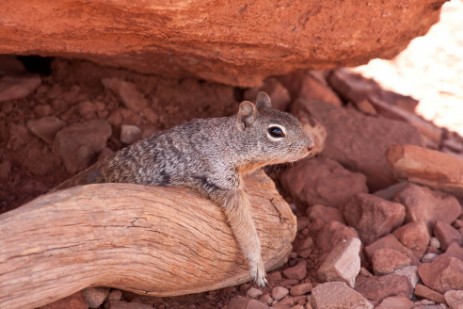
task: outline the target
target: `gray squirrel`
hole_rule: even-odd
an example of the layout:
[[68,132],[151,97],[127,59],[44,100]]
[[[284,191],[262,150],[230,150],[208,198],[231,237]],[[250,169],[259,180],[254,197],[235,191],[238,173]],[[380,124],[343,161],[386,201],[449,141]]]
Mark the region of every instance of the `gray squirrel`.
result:
[[[241,176],[264,166],[295,161],[317,153],[320,147],[317,143],[317,136],[308,136],[299,121],[292,115],[271,108],[270,97],[264,92],[259,92],[255,104],[249,101],[240,102],[238,114],[229,117],[202,119],[196,119],[163,132],[157,133],[119,151],[111,157],[92,166],[54,188],[56,190],[82,184],[97,183],[130,183],[163,186],[186,186],[197,190],[222,208],[243,254],[249,263],[251,277],[260,288],[267,284],[265,267],[261,255],[261,244],[251,215],[250,204]],[[310,121],[312,126],[320,126],[317,122]],[[314,128],[311,135],[316,135],[318,128]]]

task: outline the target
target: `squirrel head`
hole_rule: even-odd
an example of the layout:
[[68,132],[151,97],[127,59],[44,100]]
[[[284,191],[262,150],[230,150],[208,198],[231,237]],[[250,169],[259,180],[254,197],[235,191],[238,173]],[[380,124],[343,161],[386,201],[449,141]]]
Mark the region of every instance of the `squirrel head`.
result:
[[[273,164],[296,161],[309,155],[315,156],[323,148],[315,143],[320,143],[320,139],[313,134],[316,130],[308,130],[307,125],[311,125],[310,123],[303,126],[297,118],[290,114],[272,108],[270,97],[264,92],[259,92],[257,96],[255,104],[249,101],[244,101],[240,104],[237,116],[237,125],[239,130],[243,132],[243,136],[246,137],[244,141],[247,147],[244,147],[253,159],[251,160],[269,164]],[[321,126],[318,122],[313,122],[314,125]]]

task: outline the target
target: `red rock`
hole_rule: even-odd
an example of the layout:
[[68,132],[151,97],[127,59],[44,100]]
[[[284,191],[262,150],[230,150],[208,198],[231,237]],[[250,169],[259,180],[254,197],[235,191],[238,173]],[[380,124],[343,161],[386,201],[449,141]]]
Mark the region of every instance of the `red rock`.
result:
[[299,263],[292,267],[287,268],[283,270],[283,274],[286,278],[291,279],[301,280],[305,278],[307,274],[307,260],[303,260],[299,262]]
[[398,295],[400,296],[393,296],[385,298],[383,300],[379,305],[374,308],[376,309],[411,309],[414,305],[412,301],[406,297],[402,295]]
[[41,307],[41,309],[88,309],[88,307],[86,303],[83,295],[81,291],[78,292],[60,300],[52,303],[45,306]]
[[382,276],[374,276],[370,277],[358,276],[356,285],[354,289],[360,293],[368,299],[374,302],[380,302],[385,298],[389,296],[394,296],[403,294],[409,298],[411,298],[413,293],[413,288],[410,283],[406,277],[394,274],[389,274]]
[[441,221],[437,221],[434,226],[433,231],[434,234],[437,239],[439,239],[441,246],[442,250],[447,250],[447,249],[452,242],[457,242],[455,243],[462,244],[463,242],[463,235],[461,235],[459,231],[452,227],[449,223]]
[[449,290],[463,290],[463,261],[454,257],[443,256],[430,263],[421,264],[418,268],[418,274],[425,285],[434,290],[441,293],[444,293]]
[[445,305],[441,304],[436,304],[435,302],[425,299],[422,300],[414,302],[414,305],[413,309],[446,309]]
[[368,309],[373,309],[373,305],[359,293],[347,286],[347,284],[343,282],[326,282],[328,283],[319,284],[312,290],[311,303],[314,309],[337,308],[345,308]]
[[282,111],[286,111],[291,100],[289,92],[281,82],[274,78],[267,78],[262,86],[258,88],[252,88],[246,91],[244,95],[244,100],[254,101],[259,91],[264,91],[271,97],[272,107]]
[[407,266],[402,268],[401,268],[394,271],[395,274],[403,276],[407,278],[413,288],[415,287],[419,280],[418,273],[417,271],[418,267],[416,266]]
[[104,301],[108,295],[109,293],[109,288],[97,287],[98,288],[91,287],[83,290],[82,291],[84,298],[86,302],[90,308],[98,308]]
[[310,222],[309,226],[312,231],[318,231],[324,226],[332,221],[336,221],[340,223],[344,224],[344,220],[343,220],[341,212],[336,208],[323,206],[323,205],[318,204],[311,207],[307,208],[307,214]]
[[87,100],[80,102],[78,106],[79,113],[82,117],[83,118],[87,120],[96,118],[97,117],[96,113],[95,106],[91,101]]
[[305,217],[297,217],[297,230],[298,232],[301,231],[309,226],[310,222],[309,218]]
[[369,94],[379,90],[380,88],[377,84],[365,78],[358,74],[351,72],[347,69],[338,69],[333,71],[330,75],[328,79],[329,85],[347,101],[357,102],[368,99]]
[[26,73],[26,70],[22,62],[14,55],[0,55],[0,74],[3,75],[18,75]]
[[275,271],[270,273],[267,275],[267,278],[269,286],[276,286],[282,279],[283,278],[281,272],[279,271]]
[[299,305],[296,305],[290,308],[291,309],[305,309],[303,305],[297,304]]
[[444,256],[450,256],[463,260],[463,247],[454,242],[455,243],[451,243],[446,251],[443,255]]
[[379,239],[373,243],[365,247],[365,251],[369,259],[372,260],[374,254],[377,250],[387,248],[396,250],[408,256],[411,260],[413,265],[418,265],[419,261],[414,255],[411,250],[402,245],[392,233],[388,235]]
[[[333,207],[340,207],[346,203],[357,193],[363,193],[368,192],[366,185],[366,177],[362,174],[350,172],[344,168],[338,163],[330,159],[318,157],[320,158],[311,158],[299,161],[289,168],[284,171],[280,176],[281,182],[284,188],[296,199],[308,205],[320,204]],[[338,189],[333,190],[334,187]]]
[[115,289],[110,292],[107,298],[108,301],[117,301],[121,299],[122,297],[122,291],[120,290]]
[[130,125],[124,124],[121,126],[121,130],[120,137],[121,142],[127,145],[133,144],[141,138],[141,131],[139,127],[134,125]]
[[[413,145],[396,144],[390,147],[386,153],[387,158],[394,170],[396,176],[400,179],[405,179],[415,183],[422,184],[426,186],[434,188],[441,191],[457,195],[463,195],[463,183],[461,176],[463,169],[463,156],[459,155],[450,154],[424,147]],[[435,144],[440,143],[440,131],[436,131]],[[423,122],[425,125],[429,122]]]
[[[438,20],[441,3],[432,4],[410,1],[405,2],[392,1],[379,6],[370,6],[351,1],[318,7],[316,2],[300,3],[275,7],[259,3],[248,5],[241,3],[231,3],[225,6],[212,2],[203,7],[198,7],[197,3],[158,3],[155,8],[144,2],[131,5],[123,1],[111,2],[88,10],[75,3],[42,3],[39,9],[11,1],[1,1],[0,11],[8,12],[8,25],[2,26],[0,52],[4,54],[17,54],[26,50],[39,55],[53,55],[57,57],[73,57],[142,73],[179,78],[191,77],[247,87],[258,85],[267,76],[281,75],[294,70],[318,67],[353,66],[368,62],[371,58],[391,58],[404,49],[412,38],[425,34],[433,23]],[[74,12],[69,16],[63,16],[58,12]],[[271,22],[284,19],[284,24]],[[266,18],[255,18],[260,14]],[[326,28],[334,20],[333,26]],[[7,31],[12,27],[16,31]],[[382,36],[378,42],[378,33]],[[345,44],[339,44],[341,38]],[[24,16],[31,16],[24,21]],[[376,22],[381,16],[381,23]],[[351,20],[358,20],[354,25]],[[387,16],[381,14],[387,11]]]
[[[337,92],[347,101],[351,101],[357,104],[363,101],[374,99],[384,101],[386,104],[398,107],[409,112],[414,113],[415,109],[418,104],[418,101],[409,96],[405,96],[394,92],[385,90],[374,80],[365,78],[361,75],[346,69],[337,69],[330,75],[328,80],[330,85]],[[387,114],[382,110],[380,110],[381,114],[385,116],[385,117],[394,118]]]
[[450,309],[463,309],[463,290],[450,290],[446,292],[445,291],[444,297],[446,301],[447,304],[449,305]]
[[[435,237],[431,237],[429,245],[429,248],[427,249],[432,248],[437,250],[441,248],[441,244],[439,239]],[[435,251],[434,253],[436,253]]]
[[41,83],[41,80],[39,76],[34,75],[32,76],[23,76],[19,77],[7,76],[3,76],[0,80],[0,102],[4,102],[4,101],[20,99],[25,97],[32,93]]
[[272,304],[274,300],[273,299],[270,295],[270,294],[266,293],[268,294],[265,294],[259,298],[260,302],[264,303],[265,304],[270,305]]
[[444,295],[433,290],[421,284],[417,284],[415,288],[415,295],[419,297],[431,300],[437,303],[445,303]]
[[415,256],[419,259],[423,256],[430,241],[430,236],[427,227],[425,223],[421,221],[414,221],[416,222],[411,222],[395,230],[394,234],[401,243],[406,247],[412,251]]
[[374,273],[382,275],[391,273],[400,268],[405,266],[409,266],[412,260],[405,254],[393,249],[387,248],[382,248],[375,251],[372,257],[372,266]]
[[383,199],[392,201],[397,194],[405,188],[408,184],[407,182],[403,181],[396,183],[384,189],[376,191],[372,194]]
[[294,299],[291,297],[287,297],[279,301],[277,302],[279,303],[274,303],[272,306],[272,308],[281,309],[288,309],[294,305],[295,303]]
[[353,102],[356,108],[363,113],[367,115],[377,115],[378,113],[376,109],[372,103],[368,99],[364,99],[362,100]]
[[328,254],[337,244],[346,240],[353,237],[358,238],[356,230],[341,223],[336,221],[331,221],[320,230],[317,235],[315,242],[318,248],[321,250],[322,254]]
[[112,309],[151,309],[153,308],[151,305],[139,303],[132,303],[124,301],[111,301],[107,303],[110,305],[105,306],[105,308]]
[[263,295],[263,292],[261,290],[254,287],[251,287],[247,290],[246,295],[247,297],[255,299]]
[[284,286],[289,288],[289,287],[299,284],[300,280],[294,279],[286,279],[281,281],[280,280],[279,285]]
[[299,296],[295,296],[293,297],[295,304],[301,305],[303,305],[301,306],[306,305],[307,301],[307,296],[305,295],[301,295]]
[[320,101],[331,104],[337,106],[342,106],[342,103],[340,99],[332,89],[325,83],[321,82],[309,74],[304,74],[301,81],[300,89],[295,97],[301,98],[307,101],[315,100]]
[[405,217],[405,210],[403,205],[385,200],[370,194],[358,193],[347,204],[342,207],[342,212],[347,223],[355,228],[358,232],[361,240],[367,245],[373,242],[383,236],[389,233],[394,229],[401,225]]
[[[306,103],[306,107],[312,114],[327,130],[327,138],[323,156],[329,158],[338,162],[350,170],[364,174],[367,178],[367,183],[370,189],[375,190],[384,188],[396,182],[392,172],[392,168],[386,160],[385,153],[389,146],[399,143],[408,144],[422,144],[421,137],[417,130],[408,124],[403,122],[379,117],[371,117],[363,115],[354,110],[350,110],[334,106],[329,104],[313,101]],[[295,103],[292,109],[301,109]]]
[[324,282],[327,281],[345,281],[349,286],[354,287],[355,285],[355,279],[360,271],[360,257],[359,255],[361,247],[361,241],[357,238],[350,238],[343,242],[338,243],[328,255],[323,263],[320,267],[317,272],[318,277]]
[[149,102],[133,83],[123,80],[116,78],[107,78],[102,81],[105,87],[109,89],[118,95],[125,106],[129,109],[135,112],[140,112],[149,105]]
[[295,244],[295,248],[299,256],[304,257],[302,258],[306,258],[311,255],[310,254],[312,251],[313,246],[314,248],[313,239],[310,237],[306,237],[304,240],[296,245]]
[[112,131],[110,126],[105,120],[90,120],[88,121],[74,124],[63,129],[56,134],[54,146],[55,151],[60,155],[67,170],[71,173],[75,173],[88,166],[90,162],[106,145],[107,140],[110,136]]
[[281,286],[277,286],[272,289],[271,295],[274,300],[278,301],[285,297],[287,294],[288,296],[289,291],[288,289]]
[[457,199],[453,196],[434,191],[428,188],[412,184],[408,184],[394,199],[406,207],[406,216],[405,221],[407,222],[424,221],[430,229],[439,220],[450,224],[458,218],[462,212],[462,208]]
[[311,283],[302,283],[291,287],[290,292],[291,295],[296,296],[303,295],[308,293],[312,290],[313,286]]
[[266,305],[256,300],[251,300],[241,296],[234,296],[230,301],[228,305],[228,309],[267,309],[270,308]]
[[55,136],[57,132],[63,128],[66,124],[65,122],[54,116],[46,117],[30,120],[26,123],[28,128],[34,135],[38,137],[46,143],[52,144]]
[[20,165],[33,175],[42,176],[52,173],[59,161],[51,152],[48,146],[45,145],[36,138],[30,138],[28,142],[27,150],[16,153],[12,158],[12,161]]
[[34,110],[35,114],[39,117],[43,117],[48,116],[52,113],[52,109],[50,105],[46,104],[35,105]]
[[426,263],[427,263],[431,262],[435,260],[439,257],[437,253],[427,253],[422,257],[421,262]]
[[2,180],[7,180],[10,174],[12,165],[10,161],[6,161],[6,160],[0,163],[0,179]]
[[21,124],[11,124],[9,132],[10,137],[8,141],[7,148],[13,150],[17,150],[24,146],[28,145],[32,137],[29,133],[28,129],[23,125]]

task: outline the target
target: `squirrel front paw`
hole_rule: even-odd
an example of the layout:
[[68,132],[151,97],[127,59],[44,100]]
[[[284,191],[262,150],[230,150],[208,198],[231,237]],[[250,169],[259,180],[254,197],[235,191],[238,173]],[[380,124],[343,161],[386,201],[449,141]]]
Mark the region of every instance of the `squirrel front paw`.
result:
[[265,266],[261,257],[257,262],[252,265],[251,264],[250,275],[251,277],[258,287],[262,288],[267,286],[268,281],[267,283],[266,275]]

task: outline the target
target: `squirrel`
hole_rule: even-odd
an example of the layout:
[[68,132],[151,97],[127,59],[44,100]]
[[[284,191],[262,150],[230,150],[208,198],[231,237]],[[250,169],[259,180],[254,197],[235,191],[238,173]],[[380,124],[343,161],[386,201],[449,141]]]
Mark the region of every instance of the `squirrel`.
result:
[[201,119],[196,119],[168,130],[152,135],[117,152],[112,156],[90,167],[54,188],[53,191],[77,185],[93,183],[130,183],[163,186],[186,186],[197,190],[221,207],[244,256],[249,264],[250,276],[258,286],[263,287],[267,284],[265,267],[261,255],[261,244],[251,215],[250,204],[243,182],[242,176],[263,166],[295,161],[317,153],[316,137],[307,136],[300,122],[291,114],[272,109],[270,97],[264,92],[259,92],[255,104],[249,101],[240,102],[238,113],[229,117]]

